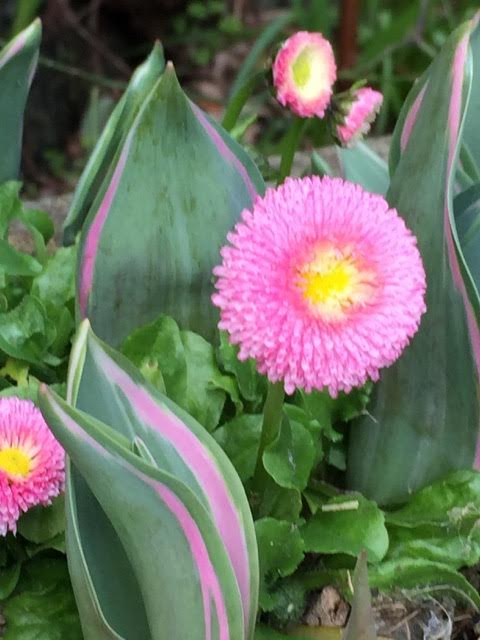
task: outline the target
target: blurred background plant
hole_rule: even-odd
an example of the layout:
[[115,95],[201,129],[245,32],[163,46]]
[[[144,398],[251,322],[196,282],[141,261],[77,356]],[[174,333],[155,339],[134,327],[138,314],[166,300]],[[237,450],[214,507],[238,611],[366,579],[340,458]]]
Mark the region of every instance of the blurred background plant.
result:
[[[390,133],[410,85],[426,67],[453,28],[472,15],[478,4],[475,0],[231,0],[4,0],[0,6],[0,43],[24,28],[36,15],[41,16],[44,24],[44,37],[39,72],[35,80],[27,114],[23,168],[28,190],[55,193],[71,189],[111,110],[134,68],[147,53],[154,39],[162,39],[168,57],[174,61],[179,78],[194,100],[214,116],[219,118],[228,99],[252,72],[263,67],[279,43],[290,33],[299,29],[321,32],[333,42],[340,68],[340,81],[346,87],[361,76],[385,94],[384,106],[375,126],[374,135]],[[285,114],[275,103],[266,82],[248,104],[236,133],[247,145],[255,145],[260,153],[268,155],[276,152],[288,125]],[[316,145],[322,145],[326,139],[322,122],[314,122],[310,133]]]

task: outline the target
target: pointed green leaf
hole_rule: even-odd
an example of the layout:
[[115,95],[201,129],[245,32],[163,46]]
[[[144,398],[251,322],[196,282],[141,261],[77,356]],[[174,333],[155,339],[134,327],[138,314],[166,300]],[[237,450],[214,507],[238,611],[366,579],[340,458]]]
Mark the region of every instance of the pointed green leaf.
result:
[[64,224],[64,243],[69,244],[73,243],[76,235],[80,230],[87,215],[99,191],[105,193],[106,183],[111,178],[112,164],[119,149],[124,143],[130,129],[144,101],[160,76],[164,68],[164,60],[163,49],[160,43],[156,43],[150,55],[146,60],[135,72],[125,93],[111,115],[95,147],[78,183],[67,218]]
[[410,493],[452,470],[471,467],[474,461],[480,415],[478,388],[480,359],[480,344],[478,295],[459,249],[453,218],[452,193],[463,122],[472,80],[469,44],[472,23],[466,23],[453,34],[433,64],[409,141],[394,173],[387,200],[398,210],[416,236],[427,274],[426,313],[416,336],[397,362],[383,373],[374,393],[368,412],[351,430],[348,466],[348,485],[382,504],[404,501]]
[[262,177],[243,149],[186,98],[170,64],[146,99],[115,162],[115,168],[108,180],[108,187],[98,193],[82,231],[78,272],[79,317],[89,317],[95,332],[110,344],[117,345],[136,328],[151,321],[161,313],[172,316],[182,328],[188,328],[207,337],[215,330],[217,314],[210,300],[212,289],[212,269],[219,260],[219,249],[243,208],[250,206],[257,191],[263,190]]
[[39,20],[35,20],[29,27],[20,33],[0,51],[0,147],[2,151],[0,159],[0,184],[8,180],[15,179],[18,175],[21,153],[24,111],[32,79],[35,72],[38,56],[41,37],[41,24]]
[[371,595],[369,587],[367,563],[367,553],[362,551],[358,558],[353,577],[353,585],[354,591],[351,610],[347,626],[342,635],[342,640],[377,640],[374,617],[371,600]]
[[[97,339],[85,321],[81,327],[73,348],[69,373],[68,397],[80,409],[112,426],[131,441],[140,439],[159,468],[170,473],[187,485],[210,512],[223,540],[236,574],[244,605],[245,622],[249,635],[253,632],[258,593],[258,562],[253,522],[243,487],[228,458],[204,428],[172,402],[148,384],[131,363]],[[83,507],[77,505],[76,509],[81,532]],[[82,499],[86,505],[90,496],[83,492]],[[85,538],[81,543],[86,547],[92,542]]]
[[[222,541],[208,512],[187,486],[169,474],[149,464],[129,450],[129,441],[104,424],[70,407],[57,396],[43,387],[40,393],[40,407],[52,431],[65,448],[76,467],[84,477],[116,532],[137,578],[145,607],[150,635],[144,639],[161,640],[165,638],[184,637],[193,640],[233,640],[244,638],[242,605],[236,579]],[[110,579],[115,579],[115,567],[111,567]]]
[[367,191],[380,194],[385,195],[389,187],[389,177],[387,165],[366,143],[359,142],[352,148],[339,148],[337,149],[344,176],[346,180],[359,184],[364,187]]

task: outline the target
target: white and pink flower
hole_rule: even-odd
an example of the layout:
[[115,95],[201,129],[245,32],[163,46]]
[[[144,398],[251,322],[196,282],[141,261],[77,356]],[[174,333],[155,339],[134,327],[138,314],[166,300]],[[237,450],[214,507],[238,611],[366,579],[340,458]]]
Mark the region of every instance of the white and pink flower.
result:
[[379,92],[369,87],[363,87],[353,92],[353,99],[350,103],[347,111],[341,122],[336,127],[336,134],[341,144],[347,146],[354,144],[359,139],[368,132],[380,109],[383,101],[383,95]]
[[336,67],[334,55],[331,45],[320,33],[302,31],[295,34],[286,40],[276,56],[273,66],[273,82],[275,87],[277,100],[281,105],[289,108],[292,112],[301,117],[323,117],[332,97],[332,88],[336,78]]

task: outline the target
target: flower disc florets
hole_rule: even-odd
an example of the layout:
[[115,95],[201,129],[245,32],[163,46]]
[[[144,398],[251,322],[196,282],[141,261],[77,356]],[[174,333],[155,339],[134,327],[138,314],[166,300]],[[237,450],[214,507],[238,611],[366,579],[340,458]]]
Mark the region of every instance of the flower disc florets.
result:
[[214,304],[220,308],[220,328],[228,332],[233,343],[239,345],[239,359],[255,358],[260,372],[266,374],[272,382],[283,380],[287,394],[300,387],[307,391],[327,387],[332,394],[361,385],[369,378],[377,380],[380,369],[394,363],[417,330],[424,310],[425,274],[415,238],[395,210],[391,209],[383,197],[368,193],[358,186],[339,179],[313,177],[301,179],[288,179],[281,187],[268,189],[264,197],[257,198],[253,211],[243,210],[242,220],[228,236],[229,245],[222,249],[223,264],[215,268],[217,293],[213,297]]
[[46,424],[40,412],[31,401],[13,397],[0,399],[0,535],[5,535],[9,530],[16,533],[16,523],[21,514],[36,504],[47,505],[63,491],[65,478],[64,463],[65,454]]
[[298,32],[285,41],[275,59],[272,70],[274,84],[278,101],[300,117],[323,117],[332,97],[332,88],[336,78],[336,66],[333,51],[329,42],[320,33]]

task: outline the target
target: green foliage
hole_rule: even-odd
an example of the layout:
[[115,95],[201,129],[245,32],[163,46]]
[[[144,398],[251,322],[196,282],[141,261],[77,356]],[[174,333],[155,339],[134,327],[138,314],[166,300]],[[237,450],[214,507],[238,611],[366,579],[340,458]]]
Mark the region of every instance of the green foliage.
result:
[[216,440],[228,455],[241,479],[244,483],[248,480],[253,477],[259,445],[263,417],[262,414],[243,414],[224,423],[215,431],[214,436]]
[[56,558],[42,558],[38,557],[25,563],[21,579],[18,583],[12,597],[1,606],[6,622],[6,632],[3,637],[7,640],[72,640],[83,640],[80,624],[68,573],[64,560]]
[[369,578],[371,587],[387,591],[398,589],[409,591],[414,595],[424,593],[433,594],[437,592],[449,593],[457,600],[465,603],[476,610],[480,610],[480,596],[478,592],[467,580],[463,575],[444,564],[421,559],[414,560],[402,558],[398,561],[387,561],[371,569]]
[[18,531],[27,541],[37,544],[43,545],[57,538],[58,535],[63,533],[65,525],[64,497],[61,495],[53,501],[52,505],[47,507],[37,506],[32,508],[27,512],[22,515],[18,523]]
[[255,526],[258,547],[259,551],[261,580],[260,587],[260,605],[264,611],[270,611],[278,604],[276,598],[269,593],[274,587],[279,578],[291,575],[297,568],[304,558],[304,544],[298,526],[290,522],[267,517],[256,521]]
[[[20,183],[8,182],[0,186],[0,388],[11,394],[9,387],[13,384],[21,396],[34,397],[38,379],[50,382],[62,382],[65,376],[71,336],[74,329],[74,278],[76,255],[75,247],[60,249],[52,255],[46,246],[53,234],[53,224],[45,212],[26,209],[19,198]],[[11,224],[24,226],[34,245],[33,256],[12,246],[8,239]]]
[[383,513],[375,503],[367,500],[359,494],[348,494],[329,499],[317,511],[302,528],[302,534],[306,550],[318,553],[336,554],[338,553],[356,556],[365,548],[368,552],[370,562],[380,562],[387,552],[389,540]]
[[277,439],[266,448],[263,454],[263,465],[268,473],[279,486],[289,489],[296,489],[300,491],[306,488],[315,460],[315,450],[314,441],[308,430],[300,422],[290,421],[285,415],[283,419]]
[[139,329],[129,336],[123,345],[122,351],[140,370],[150,382],[197,420],[209,431],[213,431],[218,425],[227,396],[241,409],[241,404],[237,387],[232,377],[222,374],[215,360],[215,350],[204,338],[190,331],[181,331],[174,320],[166,316],[162,316],[150,324]]
[[220,332],[220,345],[218,348],[218,360],[220,364],[226,372],[233,374],[237,381],[240,394],[247,401],[243,404],[252,411],[263,408],[263,404],[266,394],[267,382],[265,378],[258,373],[255,362],[251,359],[244,361],[238,360],[238,347],[230,343],[226,332]]
[[472,471],[458,471],[420,491],[401,509],[386,514],[386,518],[391,540],[387,559],[396,560],[400,558],[421,559],[444,564],[456,569],[466,565],[471,566],[480,561],[480,533],[478,524],[480,513],[480,473]]
[[268,609],[264,604],[263,609],[268,611],[268,622],[276,629],[290,628],[300,620],[305,611],[308,601],[308,595],[305,589],[301,584],[294,580],[282,580],[276,587],[272,587],[268,597]]
[[170,37],[167,39],[167,43],[174,42],[183,42],[185,47],[189,63],[200,66],[204,66],[209,64],[217,51],[221,50],[232,39],[244,36],[245,30],[241,20],[235,15],[225,13],[225,3],[221,0],[189,0],[184,10],[173,17]]

